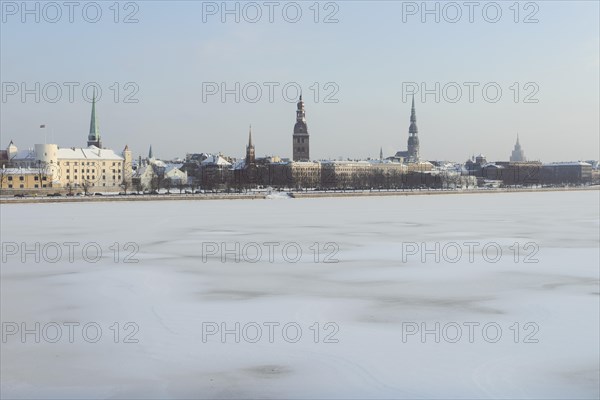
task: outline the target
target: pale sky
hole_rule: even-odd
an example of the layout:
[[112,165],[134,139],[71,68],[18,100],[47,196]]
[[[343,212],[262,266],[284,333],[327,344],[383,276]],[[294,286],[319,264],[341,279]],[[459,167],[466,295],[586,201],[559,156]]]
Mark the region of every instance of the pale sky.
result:
[[[431,10],[439,9],[439,23],[434,13],[422,15],[421,2],[340,1],[336,2],[273,2],[271,23],[268,3],[228,2],[233,13],[222,15],[222,2],[121,1],[118,16],[113,2],[80,2],[71,11],[59,1],[57,7],[35,2],[27,3],[33,12],[27,15],[21,2],[2,1],[0,74],[2,83],[0,144],[4,149],[12,138],[20,149],[45,141],[41,123],[47,125],[47,140],[63,146],[86,146],[91,106],[82,89],[87,84],[96,83],[103,93],[96,107],[104,146],[121,150],[127,143],[136,155],[147,155],[149,144],[159,158],[184,157],[187,152],[220,152],[237,157],[243,157],[250,123],[257,154],[290,157],[295,113],[296,84],[303,89],[313,159],[378,157],[381,146],[386,156],[406,148],[410,111],[409,89],[414,85],[420,89],[415,98],[422,155],[425,159],[463,161],[473,154],[483,153],[491,160],[508,160],[518,133],[528,160],[561,161],[600,158],[599,2],[546,1],[530,2],[478,2],[472,12],[460,1],[457,8],[440,1],[426,3]],[[230,90],[222,102],[220,87]],[[498,88],[503,92],[493,103]],[[421,87],[430,91],[422,97]],[[96,17],[96,3],[102,16]],[[287,99],[281,88],[288,87]]]

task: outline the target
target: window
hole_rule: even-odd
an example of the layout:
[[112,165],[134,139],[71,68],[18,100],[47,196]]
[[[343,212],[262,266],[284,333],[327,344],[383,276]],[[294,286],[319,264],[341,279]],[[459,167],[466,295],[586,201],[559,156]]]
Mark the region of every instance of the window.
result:
[[13,180],[13,176],[8,176],[8,181],[12,181]]
[[9,183],[8,188],[13,188],[13,186],[14,185],[10,184]]
[[102,169],[102,173],[105,173],[107,171],[104,169]]
[[66,172],[69,173],[70,171],[70,169],[67,169]]
[[68,176],[67,174],[66,179],[69,180],[70,178],[69,174]]
[[75,175],[74,178],[74,180],[77,180],[77,175]]
[[34,188],[39,188],[39,186],[40,185],[36,184],[35,183]]
[[104,174],[102,177],[103,180],[106,180],[106,176]]
[[47,176],[43,176],[42,179],[43,181],[47,181]]
[[24,185],[22,184],[20,184],[20,188],[24,188]]
[[40,178],[36,175],[34,178],[35,181],[38,181],[39,179]]
[[42,187],[45,188],[48,186],[45,184],[43,184]]
[[20,181],[24,181],[24,176],[20,176],[19,179]]
[[78,164],[78,162],[75,162],[74,165],[77,166]]

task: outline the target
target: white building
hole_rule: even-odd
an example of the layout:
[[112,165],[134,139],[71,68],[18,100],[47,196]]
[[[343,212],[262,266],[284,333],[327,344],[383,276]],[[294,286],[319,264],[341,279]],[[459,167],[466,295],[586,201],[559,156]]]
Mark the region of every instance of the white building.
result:
[[121,153],[117,153],[113,150],[99,147],[101,143],[95,111],[95,97],[92,106],[92,118],[88,140],[89,147],[85,148],[68,147],[63,149],[56,144],[35,144],[34,148],[21,151],[11,141],[6,151],[9,166],[14,167],[37,169],[52,177],[53,185],[65,188],[69,187],[74,188],[86,187],[90,189],[94,188],[111,191],[116,190],[124,183],[131,185],[132,169],[131,170],[132,159],[131,152],[127,145]]

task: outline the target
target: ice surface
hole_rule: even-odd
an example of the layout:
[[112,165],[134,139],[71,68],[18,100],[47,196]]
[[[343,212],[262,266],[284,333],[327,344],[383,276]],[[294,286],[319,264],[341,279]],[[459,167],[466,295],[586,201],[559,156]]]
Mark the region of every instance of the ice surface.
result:
[[[4,334],[1,351],[2,398],[534,398],[599,398],[599,231],[599,191],[582,192],[498,194],[361,198],[217,201],[119,202],[52,204],[6,204],[0,207],[3,258],[1,268],[1,316]],[[57,343],[49,343],[50,331],[36,344],[33,335],[8,335],[9,323],[24,324],[30,330],[36,324],[79,322],[71,344],[65,327]],[[466,251],[465,242],[479,242],[472,263],[466,253],[454,264],[449,253],[437,263],[432,254],[407,255],[414,245],[435,250],[436,241],[441,249],[453,242]],[[255,344],[247,340],[255,335],[249,329],[237,344],[234,336],[209,335],[204,342],[202,332],[210,323],[246,326],[253,321],[263,327],[263,335]],[[463,336],[455,343],[450,343],[451,329],[436,344],[434,334],[402,337],[411,322],[433,330],[435,323],[463,325]],[[95,321],[103,330],[98,343],[87,343],[81,333],[81,325]],[[287,342],[280,331],[285,323],[299,324],[303,334],[295,344]],[[484,339],[480,327],[491,322],[502,328],[502,337],[494,344]],[[81,246],[96,242],[103,250],[98,263],[82,257]],[[483,257],[481,246],[492,243],[503,250],[497,263]],[[127,321],[137,324],[136,343],[123,343]],[[33,250],[39,241],[41,258],[38,264],[32,254],[23,254],[23,244]],[[67,258],[65,242],[78,242],[73,263]],[[480,323],[471,344],[464,323]],[[43,260],[54,257],[52,241],[64,251],[58,263]],[[278,322],[271,344],[264,322]],[[243,259],[237,264],[232,253],[222,254],[225,246],[235,254],[237,242]],[[259,262],[250,262],[257,245],[264,252]],[[135,263],[125,263],[122,258],[137,248]],[[266,243],[278,242],[271,263]],[[293,264],[294,245],[303,249],[301,259]],[[119,342],[114,344],[113,323],[119,322]],[[538,343],[524,343],[535,325],[540,329],[531,337]],[[511,247],[516,241],[521,249],[516,261]],[[319,244],[319,263],[314,260],[313,243]],[[325,336],[340,328],[332,337],[338,343],[326,343]],[[117,261],[111,247],[116,242],[120,250]],[[319,322],[319,337],[315,344],[314,323]],[[514,323],[519,323],[519,338],[515,344]],[[285,244],[292,249],[285,257],[280,251]]]

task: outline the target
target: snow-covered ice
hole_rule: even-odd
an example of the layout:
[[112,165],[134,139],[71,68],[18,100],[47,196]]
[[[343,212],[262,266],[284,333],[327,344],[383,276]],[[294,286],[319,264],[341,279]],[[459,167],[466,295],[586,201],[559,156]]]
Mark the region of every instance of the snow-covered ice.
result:
[[[0,207],[2,243],[1,288],[1,398],[553,398],[599,398],[600,236],[599,191],[576,192],[301,199],[285,201],[252,200],[27,204],[4,204]],[[231,331],[222,337],[222,327]]]

